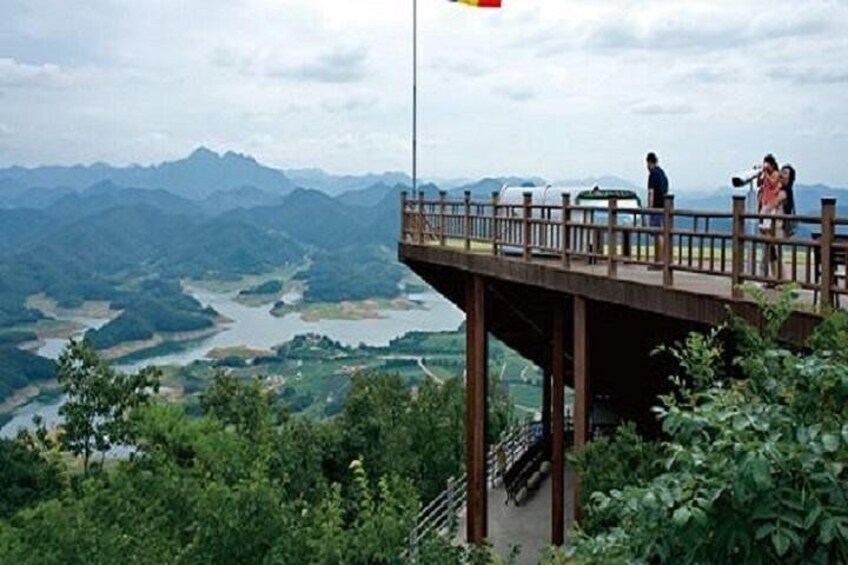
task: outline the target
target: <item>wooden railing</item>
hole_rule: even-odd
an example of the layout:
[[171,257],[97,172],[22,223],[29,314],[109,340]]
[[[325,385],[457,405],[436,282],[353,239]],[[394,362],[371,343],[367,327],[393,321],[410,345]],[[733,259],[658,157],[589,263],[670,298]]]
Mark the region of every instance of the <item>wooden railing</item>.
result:
[[[848,250],[848,218],[836,218],[836,199],[822,198],[820,216],[746,214],[744,196],[733,196],[731,212],[676,209],[673,196],[667,196],[663,208],[619,208],[615,199],[602,208],[572,205],[567,194],[555,205],[534,203],[528,191],[520,204],[500,204],[497,192],[486,202],[472,201],[468,192],[462,201],[449,200],[445,191],[435,200],[402,198],[401,240],[405,242],[457,247],[470,252],[520,256],[527,261],[543,259],[569,270],[575,261],[591,265],[606,265],[605,276],[617,278],[619,265],[641,265],[662,271],[662,285],[673,288],[676,271],[728,278],[731,283],[731,297],[741,299],[743,283],[752,282],[774,286],[793,285],[813,292],[813,301],[825,308],[838,306],[842,295],[848,294],[848,278],[845,273]],[[791,222],[795,227],[793,237],[783,237],[777,226]]]

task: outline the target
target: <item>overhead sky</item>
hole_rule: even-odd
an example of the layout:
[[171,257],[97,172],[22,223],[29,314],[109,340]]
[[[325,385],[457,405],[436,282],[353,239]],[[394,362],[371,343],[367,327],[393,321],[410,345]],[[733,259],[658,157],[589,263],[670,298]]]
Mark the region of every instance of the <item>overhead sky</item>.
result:
[[[848,6],[847,0],[609,0],[505,0],[502,10],[480,10],[441,0],[419,0],[420,74],[420,171],[423,176],[462,177],[511,174],[561,179],[609,173],[640,181],[644,178],[644,153],[656,150],[676,189],[705,189],[726,185],[728,173],[759,161],[766,151],[797,166],[801,181],[848,185]],[[85,0],[1,0],[0,5],[0,164],[148,163],[181,157],[198,145],[248,153],[275,167],[321,167],[333,172],[409,170],[412,0]]]

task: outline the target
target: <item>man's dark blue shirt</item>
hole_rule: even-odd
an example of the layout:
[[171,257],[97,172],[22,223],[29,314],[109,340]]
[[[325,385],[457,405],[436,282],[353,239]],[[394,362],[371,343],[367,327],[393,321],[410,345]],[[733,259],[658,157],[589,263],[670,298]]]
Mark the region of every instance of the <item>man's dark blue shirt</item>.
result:
[[648,189],[653,191],[653,201],[649,203],[651,208],[663,208],[664,204],[664,199],[668,191],[668,180],[663,170],[657,165],[652,168],[649,174],[648,185]]

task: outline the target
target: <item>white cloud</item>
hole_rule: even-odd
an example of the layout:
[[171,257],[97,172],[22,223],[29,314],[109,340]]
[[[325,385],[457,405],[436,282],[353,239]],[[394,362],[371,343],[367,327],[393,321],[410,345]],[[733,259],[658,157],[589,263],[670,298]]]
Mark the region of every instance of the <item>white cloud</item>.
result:
[[372,109],[378,104],[379,100],[377,96],[372,94],[364,95],[353,95],[338,97],[334,97],[323,101],[321,105],[325,111],[335,114],[349,113],[363,111]]
[[848,68],[844,67],[832,68],[824,68],[820,66],[811,66],[798,68],[780,66],[769,70],[768,75],[775,80],[782,81],[787,81],[800,86],[807,85],[841,85],[848,84]]
[[53,64],[27,64],[18,62],[11,58],[0,58],[0,87],[52,87],[67,84],[69,76],[58,66]]
[[272,67],[268,69],[268,73],[272,75],[288,77],[309,82],[330,83],[344,83],[357,82],[365,79],[368,73],[367,65],[368,55],[368,49],[364,47],[346,48],[341,47],[320,54],[308,61],[291,66],[285,64],[278,68]]
[[631,109],[634,114],[647,115],[685,115],[695,113],[695,109],[689,104],[681,102],[655,102],[647,101],[634,104]]
[[[848,185],[844,161],[848,112],[848,47],[843,30],[848,28],[848,2],[829,0],[607,0],[509,0],[501,10],[473,10],[447,2],[419,2],[419,122],[421,175],[445,177],[533,173],[551,178],[574,178],[608,173],[640,181],[644,173],[642,159],[647,149],[659,151],[676,187],[716,186],[726,181],[726,172],[769,151],[791,156],[807,179]],[[319,166],[336,171],[408,170],[411,103],[411,2],[328,0],[182,0],[178,2],[120,2],[97,0],[72,5],[62,0],[5,0],[0,3],[0,122],[6,126],[0,164],[86,161],[148,162],[177,157],[200,144],[255,154],[257,158],[282,167]]]
[[507,84],[501,85],[495,88],[496,92],[515,102],[525,102],[533,99],[536,95],[536,90],[530,86],[517,83],[515,84]]

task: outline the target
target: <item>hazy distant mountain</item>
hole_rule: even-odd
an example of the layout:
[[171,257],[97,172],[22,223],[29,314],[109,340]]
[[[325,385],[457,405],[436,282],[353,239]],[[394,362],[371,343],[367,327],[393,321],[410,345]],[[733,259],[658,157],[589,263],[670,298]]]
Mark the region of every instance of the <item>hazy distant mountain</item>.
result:
[[263,206],[270,206],[280,204],[286,196],[280,194],[264,191],[252,186],[244,186],[237,188],[213,192],[200,203],[203,209],[208,215],[217,215],[233,209],[246,209]]
[[120,187],[109,181],[104,181],[79,192],[72,192],[60,198],[48,206],[44,207],[45,211],[56,217],[69,219],[81,217],[114,208],[138,205],[150,207],[171,214],[197,215],[199,211],[195,203],[187,199],[162,189],[149,189]]
[[571,179],[558,181],[551,183],[555,186],[572,187],[577,187],[589,189],[598,186],[602,189],[622,188],[633,190],[637,190],[643,187],[625,179],[611,175],[604,175],[597,177],[588,177],[580,179]]
[[438,186],[445,190],[450,191],[457,188],[474,183],[475,179],[466,177],[458,178],[427,177],[420,181],[429,184],[433,184]]
[[[821,199],[825,197],[833,197],[837,199],[837,205],[842,215],[848,212],[848,189],[831,187],[821,184],[809,185],[797,184],[794,190],[797,213],[805,215],[815,215],[821,212]],[[732,206],[732,198],[734,191],[728,187],[718,189],[709,195],[688,195],[684,192],[677,194],[675,206],[692,209],[707,210],[730,210]],[[743,190],[737,194],[745,194]]]
[[490,198],[492,193],[496,191],[500,191],[504,185],[513,186],[520,186],[525,185],[534,186],[546,184],[543,178],[537,177],[512,177],[503,177],[485,178],[475,182],[454,188],[449,191],[449,195],[453,198],[462,196],[465,191],[470,191],[472,199]]
[[401,191],[409,188],[405,185],[401,184],[391,186],[381,182],[366,188],[346,192],[338,196],[336,199],[345,204],[352,206],[363,206],[365,207],[374,206],[385,199],[388,194],[396,194],[398,199]]
[[354,175],[333,175],[316,168],[308,169],[289,169],[284,171],[287,177],[298,187],[319,190],[331,196],[337,196],[347,192],[362,190],[380,184],[392,187],[398,184],[411,185],[411,179],[406,173],[398,172],[386,172],[374,174]]
[[71,189],[66,187],[42,188],[31,188],[20,182],[14,179],[1,176],[3,171],[0,171],[0,209],[5,208],[9,209],[14,208],[42,208],[47,206],[67,195],[75,192]]
[[44,188],[63,187],[80,190],[108,180],[118,186],[129,186],[148,189],[165,189],[182,197],[197,200],[205,198],[218,191],[226,191],[248,186],[273,194],[284,194],[293,190],[293,185],[281,171],[260,164],[252,157],[231,152],[221,155],[201,146],[186,158],[150,166],[113,167],[100,162],[89,166],[78,165],[69,167],[53,166],[31,168],[15,167],[0,170],[0,183],[13,183],[19,188]]
[[228,212],[219,218],[223,221],[235,221],[273,231],[285,233],[296,241],[322,247],[340,247],[360,243],[362,239],[360,231],[363,227],[358,210],[343,204],[320,191],[308,189],[298,189],[286,196],[281,204],[274,206],[259,207],[246,210],[235,210]]

